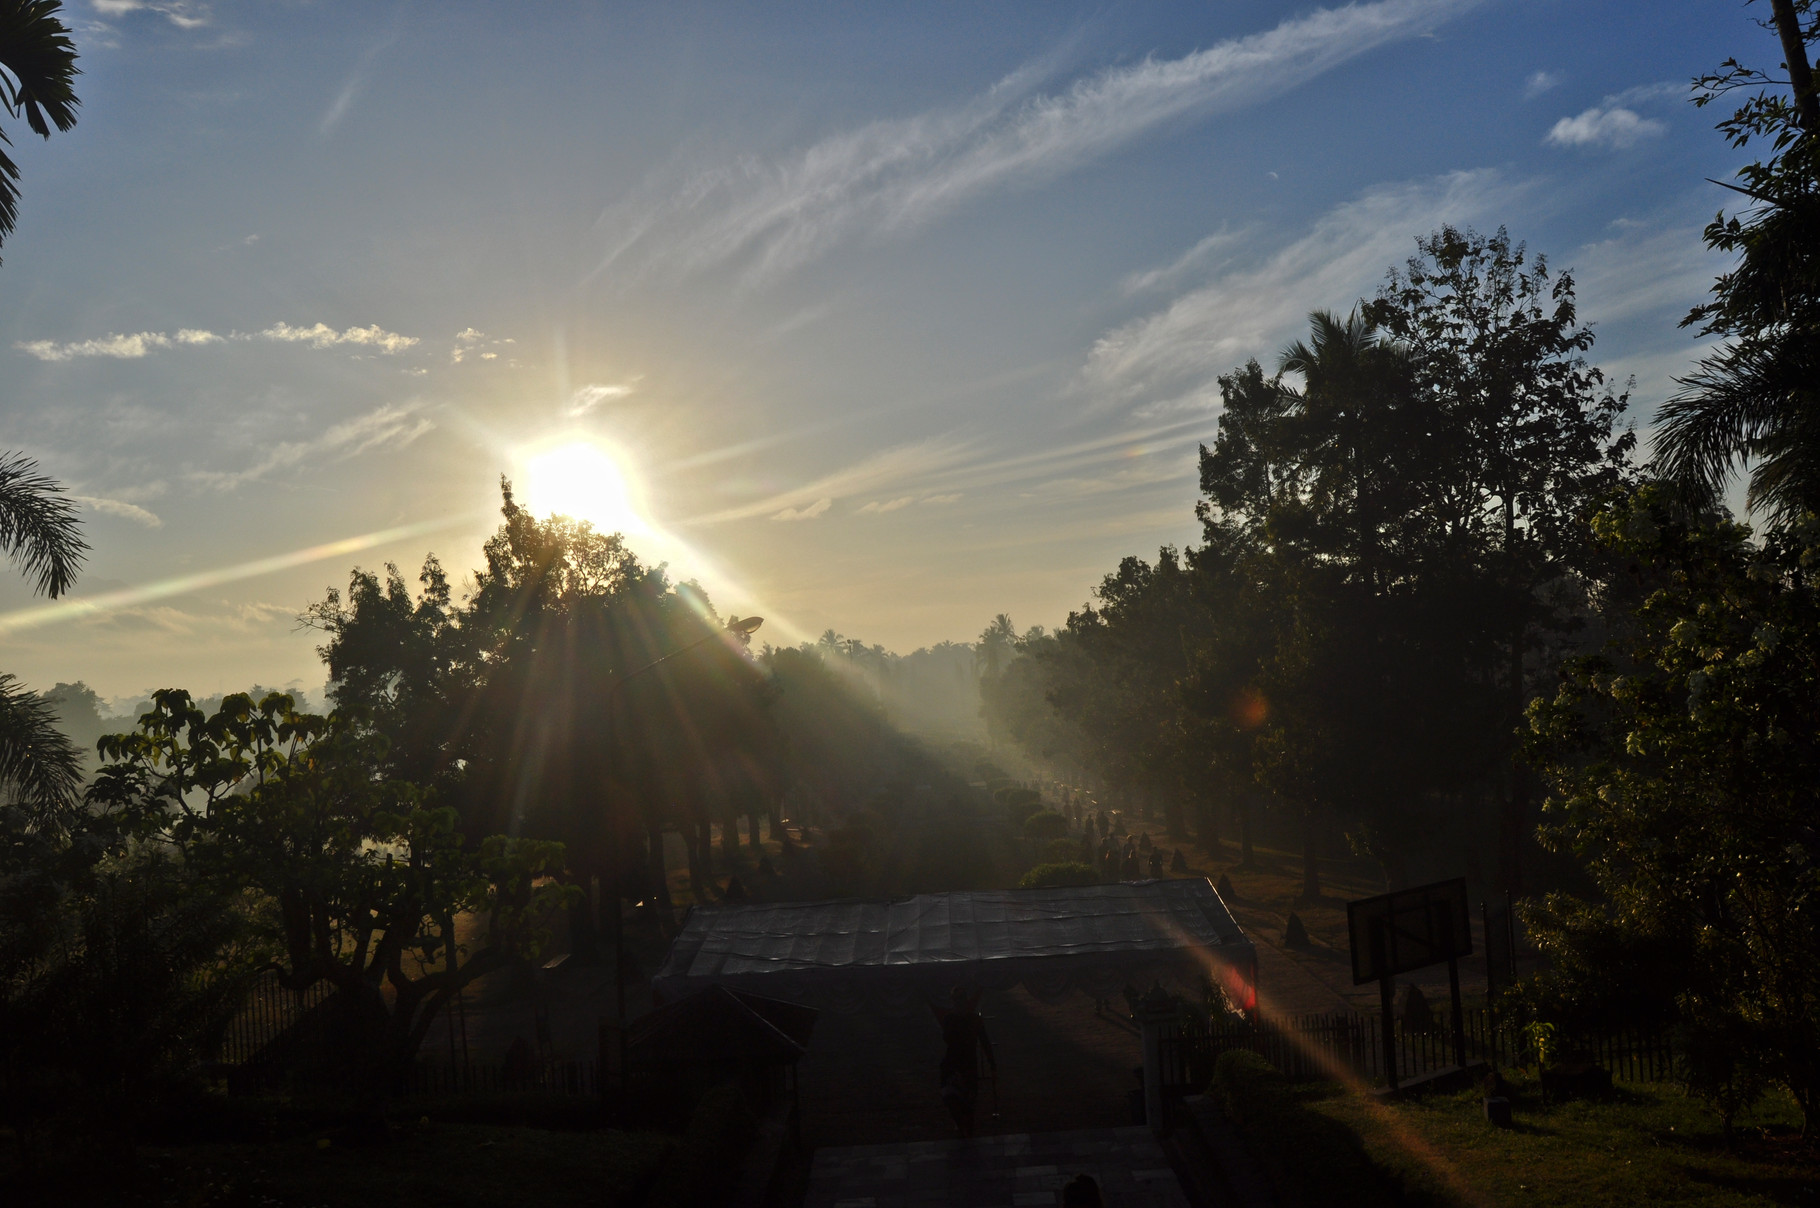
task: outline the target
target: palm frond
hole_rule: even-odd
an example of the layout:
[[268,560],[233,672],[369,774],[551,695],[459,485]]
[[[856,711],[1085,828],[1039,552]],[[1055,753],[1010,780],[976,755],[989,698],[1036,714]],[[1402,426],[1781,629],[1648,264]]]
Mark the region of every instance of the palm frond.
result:
[[1654,440],[1655,468],[1663,478],[1706,505],[1718,503],[1732,474],[1753,461],[1749,506],[1779,516],[1813,507],[1817,500],[1805,492],[1811,475],[1793,462],[1813,454],[1813,439],[1803,418],[1809,401],[1798,364],[1803,358],[1790,356],[1788,348],[1754,343],[1733,344],[1699,363],[1693,373],[1675,380],[1683,389],[1664,403],[1658,414]]
[[30,811],[38,825],[55,824],[58,814],[73,804],[80,789],[83,775],[80,753],[75,744],[56,727],[57,716],[48,702],[25,687],[11,674],[0,674],[0,790],[13,796]]
[[[48,139],[52,128],[65,132],[75,124],[79,101],[74,92],[74,77],[81,72],[75,65],[77,54],[68,30],[60,19],[61,0],[0,0],[0,101],[14,118],[23,115],[30,130]],[[0,242],[12,233],[17,219],[18,169],[12,161],[0,153]]]
[[35,462],[21,454],[0,455],[0,551],[11,557],[28,577],[36,578],[35,589],[54,599],[70,590],[88,547],[79,535],[80,519],[76,506],[65,497],[62,485],[39,473]]

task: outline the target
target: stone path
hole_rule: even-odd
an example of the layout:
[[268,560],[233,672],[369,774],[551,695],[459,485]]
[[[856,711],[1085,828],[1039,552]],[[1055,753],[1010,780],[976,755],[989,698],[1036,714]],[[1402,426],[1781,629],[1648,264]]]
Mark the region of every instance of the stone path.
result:
[[1017,1134],[957,1140],[817,1149],[804,1208],[981,1208],[1022,1205],[1059,1205],[1063,1185],[1080,1173],[1090,1174],[1099,1182],[1107,1208],[1188,1208],[1189,1202],[1159,1143],[1145,1126]]

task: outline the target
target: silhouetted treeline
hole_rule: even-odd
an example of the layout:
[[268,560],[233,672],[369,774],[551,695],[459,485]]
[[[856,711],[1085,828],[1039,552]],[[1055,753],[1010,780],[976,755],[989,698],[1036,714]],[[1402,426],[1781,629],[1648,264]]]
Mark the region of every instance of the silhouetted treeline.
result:
[[1178,837],[1191,817],[1210,840],[1227,812],[1243,827],[1264,806],[1297,822],[1306,848],[1305,893],[1320,894],[1314,856],[1333,827],[1396,880],[1437,852],[1467,856],[1502,885],[1519,889],[1535,852],[1536,785],[1515,754],[1525,704],[1552,678],[1557,652],[1585,630],[1587,591],[1600,569],[1583,517],[1595,502],[1633,479],[1633,435],[1618,425],[1626,402],[1584,358],[1593,337],[1576,312],[1572,280],[1506,237],[1447,229],[1419,242],[1419,254],[1349,315],[1313,314],[1309,338],[1284,350],[1270,369],[1252,360],[1219,380],[1224,409],[1200,460],[1202,544],[1123,561],[1057,634],[1016,638],[1016,656],[986,676],[981,693],[989,724],[1055,767],[1118,791],[1160,797]]

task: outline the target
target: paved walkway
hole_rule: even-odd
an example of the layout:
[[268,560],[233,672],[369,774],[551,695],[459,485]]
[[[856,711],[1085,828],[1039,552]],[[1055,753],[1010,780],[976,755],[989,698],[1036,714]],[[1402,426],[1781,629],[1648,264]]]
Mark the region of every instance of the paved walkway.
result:
[[1059,1205],[1062,1186],[1079,1173],[1090,1174],[1099,1182],[1107,1208],[1188,1208],[1189,1203],[1157,1140],[1145,1126],[1017,1134],[957,1140],[817,1149],[804,1208],[980,1208],[1021,1205]]

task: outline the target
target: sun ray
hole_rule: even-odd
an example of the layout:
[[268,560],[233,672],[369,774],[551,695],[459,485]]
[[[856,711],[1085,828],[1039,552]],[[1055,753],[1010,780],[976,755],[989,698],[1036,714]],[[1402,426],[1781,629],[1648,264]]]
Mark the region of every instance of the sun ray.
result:
[[399,526],[319,544],[286,553],[82,598],[70,599],[0,614],[0,635],[46,625],[101,615],[153,601],[266,574],[468,524],[481,517],[481,512],[463,514]]

